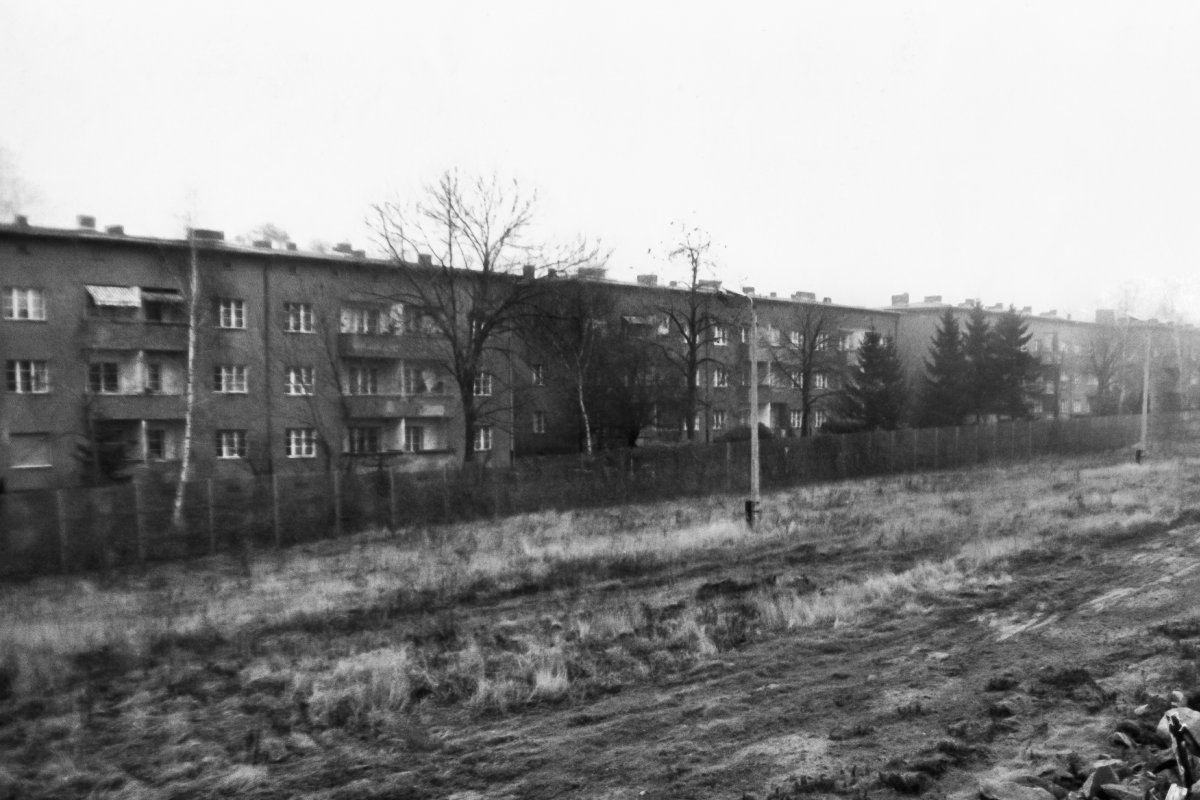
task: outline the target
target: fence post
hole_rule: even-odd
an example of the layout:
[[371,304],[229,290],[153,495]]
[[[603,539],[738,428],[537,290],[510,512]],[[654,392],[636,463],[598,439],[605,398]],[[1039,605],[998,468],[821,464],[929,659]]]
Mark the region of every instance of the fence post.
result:
[[332,473],[332,500],[334,520],[334,533],[336,538],[342,537],[342,494],[341,477],[340,472],[335,469]]
[[68,522],[66,504],[66,490],[60,489],[55,492],[58,523],[59,555],[61,572],[67,573],[69,569],[69,555]]
[[[133,482],[134,496],[134,504],[135,526],[139,563],[144,564],[147,557],[147,546],[144,526],[142,518],[143,514],[142,489],[142,485],[141,481],[136,480]],[[186,484],[184,486],[186,492]]]
[[888,471],[890,473],[894,473],[896,472],[894,460],[895,450],[895,429],[889,431]]
[[915,472],[919,470],[919,462],[918,458],[919,446],[919,428],[913,428],[912,443],[912,461],[913,471]]
[[278,548],[282,546],[281,527],[281,523],[279,507],[279,496],[278,473],[272,471],[271,478],[272,502],[272,510],[273,530],[275,546]]
[[216,545],[214,495],[213,478],[208,478],[206,482],[207,515],[209,546],[210,555],[215,555],[217,550]]
[[933,469],[936,471],[939,465],[939,443],[940,435],[939,437],[940,428],[936,427],[934,429],[934,440],[933,463]]
[[725,476],[726,492],[733,492],[732,475],[732,442],[726,442],[725,447]]
[[1032,448],[1032,429],[1033,419],[1026,419],[1027,427],[1027,460],[1032,460],[1033,451]]
[[396,486],[396,467],[392,466],[389,471],[389,526],[393,532],[397,529]]
[[961,426],[957,425],[954,428],[954,454],[953,463],[955,467],[961,466],[962,462],[960,446],[960,438]]
[[442,473],[443,503],[444,521],[449,521],[450,517],[450,501],[449,492],[448,469],[448,464],[444,463]]

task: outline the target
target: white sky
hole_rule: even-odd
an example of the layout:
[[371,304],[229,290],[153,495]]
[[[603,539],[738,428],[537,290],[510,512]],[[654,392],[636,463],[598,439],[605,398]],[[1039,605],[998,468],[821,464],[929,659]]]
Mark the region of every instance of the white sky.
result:
[[303,245],[314,239],[369,244],[364,220],[372,202],[410,196],[448,167],[512,177],[538,190],[543,229],[564,239],[583,233],[611,248],[610,276],[630,280],[639,272],[670,273],[665,257],[675,220],[702,226],[720,246],[714,278],[784,295],[804,289],[843,303],[879,306],[900,292],[1068,311],[1081,319],[1130,295],[1141,314],[1161,313],[1164,302],[1193,323],[1200,318],[1200,3],[1025,2],[613,3],[514,2],[60,2],[0,0],[0,144],[38,199],[27,210],[35,224],[72,226],[77,213],[95,214],[100,225],[123,223],[130,234],[180,235],[185,214],[232,237],[269,220]]

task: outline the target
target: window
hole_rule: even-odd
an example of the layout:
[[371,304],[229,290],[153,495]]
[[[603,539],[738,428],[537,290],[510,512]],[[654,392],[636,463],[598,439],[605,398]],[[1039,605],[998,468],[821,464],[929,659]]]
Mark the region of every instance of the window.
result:
[[119,393],[118,366],[116,362],[89,363],[88,380],[88,389],[90,393],[107,394],[114,394]]
[[247,393],[247,368],[243,365],[214,365],[213,372],[213,381],[214,391],[220,393]]
[[161,363],[157,362],[149,362],[146,366],[145,384],[144,388],[147,393],[157,394],[163,392],[163,367]]
[[313,321],[313,312],[312,305],[308,303],[286,303],[285,308],[287,316],[286,331],[291,332],[310,333],[314,332]]
[[42,468],[52,466],[51,455],[51,442],[50,435],[46,433],[33,433],[29,434],[13,434],[9,437],[11,449],[10,464],[11,468]]
[[714,410],[712,413],[712,422],[711,429],[714,431],[719,431],[725,429],[726,419],[726,411],[722,410]]
[[829,389],[829,379],[827,374],[819,372],[813,373],[813,383],[815,389]]
[[827,420],[826,413],[822,410],[813,410],[812,429],[819,431],[824,426]]
[[293,396],[309,395],[313,394],[314,380],[314,369],[310,367],[288,367],[287,372],[286,395]]
[[749,326],[743,325],[739,327],[739,339],[740,343],[745,344],[749,343],[749,333],[750,329]]
[[1079,398],[1072,399],[1072,412],[1078,414],[1083,412],[1083,400]]
[[166,460],[167,451],[166,431],[162,429],[152,429],[146,430],[146,456],[148,460]]
[[225,329],[245,329],[245,304],[243,300],[237,299],[222,298],[217,301],[218,327]]
[[729,385],[729,372],[727,368],[719,366],[713,370],[713,388],[727,388]]
[[286,457],[291,458],[316,458],[316,430],[311,428],[287,428],[286,433]]
[[824,351],[831,349],[832,345],[832,341],[829,334],[822,333],[818,335],[815,342],[817,350]]
[[1029,351],[1035,354],[1039,353],[1041,349],[1041,341],[1037,339],[1032,339],[1028,344]]
[[537,386],[541,386],[545,385],[545,376],[544,365],[540,364],[534,364],[530,366],[531,372],[531,380],[533,385]]
[[46,319],[44,294],[42,289],[13,287],[5,287],[3,302],[4,302],[3,315],[5,319],[18,320],[43,321]]
[[476,427],[474,438],[474,449],[476,452],[491,451],[493,444],[493,430],[491,425],[480,425]]
[[49,392],[47,362],[38,360],[8,360],[6,364],[6,383],[8,391],[14,393],[45,393]]
[[405,451],[412,452],[422,452],[424,449],[424,428],[421,426],[409,425],[405,427],[404,444]]
[[533,411],[532,428],[534,434],[545,434],[546,430],[546,415],[544,411]]
[[378,393],[378,369],[373,367],[350,367],[348,374],[348,393],[354,395],[374,395]]
[[341,310],[341,333],[358,334],[370,334],[381,332],[386,325],[386,321],[382,317],[381,312],[375,309],[360,307],[348,307]]
[[246,430],[217,430],[216,435],[216,455],[218,459],[241,459],[246,457],[247,450],[246,441]]
[[781,333],[780,329],[768,325],[764,335],[767,342],[770,346],[776,346],[780,345],[781,339]]
[[728,328],[722,325],[714,327],[713,344],[716,346],[726,346],[728,343]]
[[796,348],[802,349],[804,345],[804,335],[799,331],[790,331],[788,334],[788,340],[790,345]]
[[493,392],[493,376],[489,373],[483,372],[476,375],[474,382],[474,396],[480,397],[485,396],[491,396]]
[[405,395],[419,395],[423,394],[436,395],[444,394],[444,379],[436,370],[430,367],[405,367],[403,374],[403,383],[402,390]]
[[380,453],[381,428],[373,426],[369,427],[352,427],[348,429],[349,453],[357,455],[376,454]]
[[798,430],[803,427],[803,413],[799,410],[791,410],[789,414],[789,424],[791,429]]

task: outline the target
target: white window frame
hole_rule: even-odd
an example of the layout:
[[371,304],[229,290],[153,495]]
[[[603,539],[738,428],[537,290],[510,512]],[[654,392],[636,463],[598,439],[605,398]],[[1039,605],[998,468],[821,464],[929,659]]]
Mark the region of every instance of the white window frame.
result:
[[217,364],[213,366],[213,392],[224,394],[246,394],[248,382],[247,377],[247,367],[243,365]]
[[380,320],[381,312],[377,309],[360,306],[346,306],[341,309],[341,319],[340,332],[345,334],[364,335],[376,334],[380,331]]
[[246,305],[244,300],[236,298],[219,298],[217,302],[218,310],[218,327],[224,330],[246,329]]
[[727,326],[721,325],[714,326],[713,343],[714,346],[728,346],[728,330]]
[[729,370],[723,366],[716,366],[713,371],[713,388],[729,388]]
[[347,436],[348,452],[353,455],[376,455],[382,452],[382,446],[383,438],[381,428],[377,426],[352,426],[347,429]]
[[310,396],[314,394],[315,378],[315,369],[310,366],[292,366],[287,368],[286,375],[285,395],[290,396]]
[[[404,440],[404,450],[407,452],[422,452],[426,449],[424,445],[425,439],[425,427],[420,425],[408,425],[405,427]],[[414,443],[419,446],[413,448]]]
[[247,435],[245,430],[235,429],[221,429],[216,432],[216,458],[223,460],[233,460],[246,458],[247,448]]
[[314,326],[313,307],[311,303],[295,302],[289,302],[284,304],[287,317],[285,328],[286,332],[295,333],[311,333],[315,332]]
[[48,362],[44,360],[16,359],[6,361],[6,387],[8,392],[18,394],[49,394],[49,377]]
[[287,458],[315,458],[317,454],[316,449],[316,430],[312,428],[286,428],[285,433],[285,453]]
[[823,372],[813,372],[813,388],[817,390],[829,389],[829,382],[828,375]]
[[800,410],[790,410],[789,419],[790,427],[795,430],[801,429],[803,425],[803,412]]
[[794,330],[788,332],[788,338],[790,345],[801,350],[804,345],[804,334],[800,331]]
[[822,426],[827,422],[827,416],[824,410],[817,409],[812,412],[812,424],[811,429],[814,431],[819,431]]
[[493,446],[493,426],[486,424],[476,426],[473,439],[473,450],[476,452],[487,452],[492,450]]
[[535,434],[546,434],[546,412],[539,410],[534,410],[532,417],[532,432]]
[[722,410],[712,410],[712,416],[711,429],[714,431],[719,431],[724,429],[726,422],[726,411]]
[[530,367],[532,385],[537,386],[545,386],[545,369],[543,364],[532,364]]
[[5,287],[4,294],[3,318],[7,320],[20,321],[46,321],[45,293],[42,288],[19,287]]
[[492,396],[494,388],[494,380],[493,375],[489,372],[480,372],[475,376],[473,388],[473,395],[476,397],[488,397]]

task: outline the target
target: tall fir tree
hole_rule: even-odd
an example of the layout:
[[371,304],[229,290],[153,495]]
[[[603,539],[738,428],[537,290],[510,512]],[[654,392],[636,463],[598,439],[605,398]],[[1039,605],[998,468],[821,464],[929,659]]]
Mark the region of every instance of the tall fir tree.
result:
[[895,430],[904,416],[907,395],[903,369],[893,340],[872,329],[865,334],[857,355],[857,362],[848,372],[845,386],[839,398],[834,426],[838,431]]
[[975,423],[979,423],[984,415],[992,413],[997,393],[992,333],[987,314],[980,303],[976,302],[971,308],[963,334],[963,348],[966,361],[966,383],[967,413],[974,416]]
[[925,364],[925,375],[920,397],[920,405],[917,417],[919,424],[926,426],[958,425],[967,412],[967,364],[962,335],[952,309],[946,309],[935,332]]
[[1026,349],[1032,336],[1027,329],[1028,325],[1011,305],[1008,310],[997,319],[990,338],[990,346],[994,377],[994,412],[1013,419],[1026,418],[1030,415],[1029,400],[1040,374],[1040,360]]

